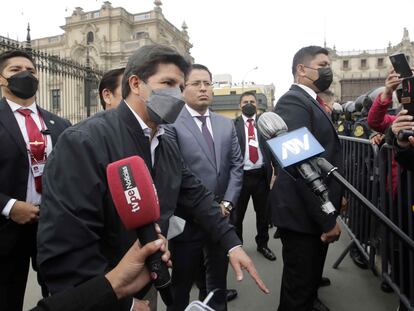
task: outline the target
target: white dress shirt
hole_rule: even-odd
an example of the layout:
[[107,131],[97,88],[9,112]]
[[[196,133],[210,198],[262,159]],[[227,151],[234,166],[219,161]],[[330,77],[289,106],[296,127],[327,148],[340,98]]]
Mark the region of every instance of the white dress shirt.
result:
[[214,142],[214,139],[212,127],[210,117],[210,112],[208,108],[206,112],[204,115],[202,115],[198,112],[190,107],[189,107],[187,103],[185,106],[188,111],[197,125],[201,132],[202,132],[202,121],[201,121],[196,117],[200,116],[204,116],[206,117],[206,121],[207,127],[210,133],[213,140]]
[[314,99],[316,100],[317,96],[316,92],[310,88],[302,84],[294,83],[294,85],[296,85],[303,89],[306,92]]
[[143,131],[145,136],[150,140],[150,146],[151,156],[152,166],[154,166],[155,158],[155,151],[158,145],[159,145],[159,141],[158,137],[164,134],[165,132],[163,127],[160,126],[159,125],[155,134],[151,139],[151,135],[152,131],[145,123],[135,111],[130,107],[128,103],[124,100],[127,105],[139,123]]
[[[263,156],[261,152],[259,143],[257,130],[255,126],[256,114],[254,116],[250,117],[246,117],[246,116],[242,114],[242,117],[244,122],[245,138],[246,136],[245,143],[244,165],[244,170],[247,170],[258,169],[262,167],[264,163],[263,160]],[[253,119],[253,123],[252,121],[254,127],[255,139],[257,143],[258,155],[258,159],[256,163],[252,163],[250,160],[249,155],[249,141],[248,136],[249,138],[248,131],[248,119]]]
[[[41,131],[42,129],[42,123],[40,120],[39,113],[35,102],[32,105],[25,107],[6,99],[8,104],[10,107],[17,122],[23,137],[26,144],[26,149],[28,150],[27,157],[30,169],[28,176],[27,187],[26,202],[36,205],[39,205],[41,200],[41,194],[38,193],[35,188],[35,182],[31,166],[32,165],[29,153],[30,148],[29,145],[29,140],[26,128],[25,117],[16,110],[21,109],[30,109],[32,112],[31,116],[36,124]],[[10,210],[16,201],[17,200],[13,198],[8,201],[2,211],[2,215],[9,218]],[[46,151],[47,157],[52,150],[52,140],[50,135],[45,135],[46,141],[47,139]],[[47,125],[43,122],[45,129],[47,129]]]

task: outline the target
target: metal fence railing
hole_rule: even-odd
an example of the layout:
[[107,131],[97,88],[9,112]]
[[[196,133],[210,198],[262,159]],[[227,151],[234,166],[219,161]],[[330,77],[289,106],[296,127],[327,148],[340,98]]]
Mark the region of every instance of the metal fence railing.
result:
[[[389,219],[399,227],[404,234],[408,236],[411,241],[414,241],[414,202],[413,179],[412,172],[405,170],[395,163],[394,158],[394,151],[390,146],[385,145],[381,148],[379,157],[380,181],[380,190],[381,200],[380,209]],[[381,253],[382,263],[382,275],[385,280],[394,290],[400,297],[402,302],[408,307],[411,303],[411,310],[414,310],[414,247],[408,245],[400,236],[392,232],[385,227],[382,233]]]
[[87,117],[102,109],[99,103],[98,85],[103,73],[91,68],[86,58],[86,65],[82,65],[71,60],[62,58],[48,53],[31,49],[30,42],[23,45],[20,43],[0,36],[0,54],[10,50],[22,50],[31,54],[36,64],[39,81],[39,88],[36,97],[36,103],[43,108],[69,120],[74,124]]
[[[374,205],[378,206],[379,201],[378,196],[379,181],[378,168],[378,146],[370,144],[369,140],[344,136],[340,136],[343,148],[344,176],[358,191]],[[352,246],[357,247],[367,262],[370,268],[376,273],[375,264],[375,256],[377,252],[377,241],[375,233],[376,229],[376,220],[371,214],[368,209],[361,208],[357,198],[347,190],[344,195],[347,200],[347,209],[341,213],[341,219],[347,232],[351,236],[352,240],[350,244],[334,265],[335,269],[336,268]]]
[[[372,145],[369,140],[350,137],[340,136],[343,146],[344,176],[347,181],[367,199],[366,203],[362,202],[359,198],[349,191],[344,192],[348,201],[347,209],[341,212],[341,219],[345,229],[351,237],[351,243],[344,251],[335,263],[334,268],[338,266],[351,247],[355,245],[366,259],[368,265],[375,274],[380,274],[395,292],[408,310],[414,310],[414,197],[412,173],[404,170],[395,163],[392,148],[387,145],[383,145],[380,150],[376,145]],[[376,265],[376,258],[380,258],[382,265]]]

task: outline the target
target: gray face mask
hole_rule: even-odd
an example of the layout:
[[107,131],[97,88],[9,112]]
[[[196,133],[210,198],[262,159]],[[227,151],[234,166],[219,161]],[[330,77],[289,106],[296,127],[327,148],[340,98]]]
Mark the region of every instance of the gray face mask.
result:
[[174,123],[182,109],[185,103],[183,96],[180,89],[177,87],[175,88],[167,88],[152,90],[150,95],[146,101],[146,105],[148,110],[149,118],[155,123],[159,125],[164,124],[169,124]]

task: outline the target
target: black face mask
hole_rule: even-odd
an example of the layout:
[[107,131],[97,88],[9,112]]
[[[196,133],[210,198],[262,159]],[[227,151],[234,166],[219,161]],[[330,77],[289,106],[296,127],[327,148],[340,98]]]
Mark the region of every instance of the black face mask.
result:
[[38,80],[31,72],[27,71],[22,71],[6,79],[8,83],[7,87],[10,91],[13,94],[17,97],[23,99],[27,99],[32,97],[36,94],[38,87]]
[[319,68],[317,69],[319,77],[317,80],[313,81],[313,84],[317,87],[320,92],[323,92],[329,88],[333,80],[333,73],[331,69],[332,68],[326,67],[328,68]]
[[152,91],[150,95],[146,101],[146,105],[148,109],[148,113],[151,120],[158,125],[163,124],[169,124],[174,123],[182,109],[185,103],[180,88],[164,88],[162,89],[157,89]]
[[252,117],[255,113],[256,115],[257,107],[250,103],[246,103],[242,108],[242,113],[247,117]]

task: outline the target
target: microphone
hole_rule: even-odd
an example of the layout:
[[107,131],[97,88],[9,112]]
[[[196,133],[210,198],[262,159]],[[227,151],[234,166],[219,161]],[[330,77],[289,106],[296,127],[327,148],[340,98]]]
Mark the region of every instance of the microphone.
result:
[[[143,159],[138,156],[132,156],[109,164],[107,167],[107,178],[110,191],[113,201],[121,220],[127,229],[135,229],[142,246],[159,238],[153,223],[160,219],[160,208],[156,189],[150,174]],[[171,287],[171,280],[167,265],[162,261],[161,257],[163,253],[158,251],[147,258],[146,264],[150,272],[151,278],[155,287],[159,292],[162,299],[167,306],[172,305],[173,301]]]
[[266,112],[262,114],[261,115],[258,121],[258,127],[261,133],[265,138],[267,140],[268,140],[274,137],[285,134],[288,130],[288,128],[284,120],[277,114],[273,112]]
[[326,214],[330,214],[336,211],[335,207],[329,199],[328,190],[321,177],[318,171],[318,167],[316,163],[312,158],[317,156],[324,152],[324,149],[306,127],[289,132],[286,124],[280,116],[273,112],[265,112],[260,117],[257,123],[258,129],[267,140],[267,143],[273,155],[281,167],[293,178],[294,174],[292,167],[296,171],[310,189],[321,201],[321,208]]

